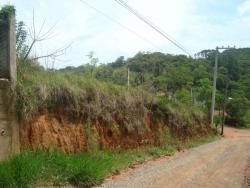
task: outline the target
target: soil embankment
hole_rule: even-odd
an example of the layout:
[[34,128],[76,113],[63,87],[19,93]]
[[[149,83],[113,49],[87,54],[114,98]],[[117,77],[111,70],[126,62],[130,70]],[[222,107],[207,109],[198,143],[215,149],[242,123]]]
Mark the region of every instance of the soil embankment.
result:
[[[69,118],[62,112],[55,114],[46,112],[27,123],[23,123],[22,128],[22,147],[35,149],[42,148],[48,149],[50,147],[56,147],[68,153],[76,153],[88,150],[107,149],[125,149],[136,148],[151,145],[160,146],[158,145],[166,144],[170,141],[171,137],[178,138],[182,140],[190,138],[203,136],[211,132],[210,126],[206,123],[206,119],[204,119],[197,117],[196,123],[196,127],[190,126],[181,126],[177,121],[164,121],[159,118],[155,118],[152,114],[148,114],[145,118],[145,123],[143,127],[137,126],[130,130],[121,123],[113,122],[115,123],[106,123],[98,121],[94,121],[90,122],[73,120]],[[177,116],[175,116],[176,120]]]

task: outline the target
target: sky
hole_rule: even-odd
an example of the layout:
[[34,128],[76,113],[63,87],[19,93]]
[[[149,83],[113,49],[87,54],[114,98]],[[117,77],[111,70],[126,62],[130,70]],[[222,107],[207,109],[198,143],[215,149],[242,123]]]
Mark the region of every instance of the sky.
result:
[[[79,0],[0,0],[0,7],[6,4],[14,5],[16,9],[17,21],[24,21],[27,28],[31,28],[34,12],[35,26],[38,31],[45,19],[45,23],[44,32],[55,25],[53,32],[53,37],[36,45],[32,53],[38,55],[44,55],[54,50],[71,44],[64,55],[59,58],[55,63],[55,68],[62,68],[68,66],[79,66],[89,62],[87,56],[91,50],[99,60],[99,63],[107,63],[115,61],[120,56],[131,57],[140,51],[147,52],[159,52],[173,54],[183,54],[185,53],[160,35],[113,0],[85,0],[87,3],[101,11],[116,22],[111,20],[87,6]],[[246,47],[250,47],[250,0],[163,0],[126,0],[127,3],[181,44],[191,53],[194,54],[205,49],[213,49],[217,46],[223,46],[234,45],[238,48]],[[126,30],[117,23],[118,22],[130,30]],[[131,30],[139,34],[141,38],[131,32]],[[43,60],[40,64],[44,64]]]

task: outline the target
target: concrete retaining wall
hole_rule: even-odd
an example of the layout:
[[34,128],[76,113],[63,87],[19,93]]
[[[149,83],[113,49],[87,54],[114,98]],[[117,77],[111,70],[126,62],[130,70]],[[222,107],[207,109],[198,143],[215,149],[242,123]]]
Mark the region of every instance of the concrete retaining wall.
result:
[[12,86],[15,86],[16,78],[16,33],[15,29],[16,29],[15,13],[14,12],[8,16],[4,15],[0,15],[0,78],[5,78],[11,81],[12,82]]
[[19,152],[19,126],[16,120],[15,107],[15,97],[16,75],[16,45],[15,16],[15,12],[14,7],[6,6],[0,12],[0,161],[3,160],[8,159],[11,155]]
[[0,161],[3,160],[7,159],[11,155],[19,152],[19,126],[16,120],[16,117],[14,107],[15,94],[11,88],[11,84],[8,80],[4,79],[0,79]]

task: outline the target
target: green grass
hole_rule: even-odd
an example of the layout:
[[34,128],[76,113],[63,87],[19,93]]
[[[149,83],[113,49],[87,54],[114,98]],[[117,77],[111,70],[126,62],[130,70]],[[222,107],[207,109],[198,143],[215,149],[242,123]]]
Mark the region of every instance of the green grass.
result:
[[148,147],[136,150],[129,151],[130,155],[134,156],[135,161],[140,163],[148,160],[155,159],[165,156],[170,156],[174,154],[175,152],[183,149],[187,149],[195,147],[218,140],[220,137],[217,133],[213,132],[214,133],[208,134],[209,135],[203,137],[186,140],[185,142],[182,142],[176,139],[172,138],[170,138],[169,143],[168,145],[165,145],[157,147]]
[[81,187],[89,187],[100,184],[106,176],[128,166],[132,160],[132,157],[124,153],[102,151],[94,153],[89,153],[74,155],[68,155],[58,151],[54,150],[52,151],[40,151],[34,152],[28,151],[24,152],[17,156],[12,157],[10,160],[0,163],[0,187],[9,188],[18,188],[23,187],[23,188],[34,185],[61,185],[70,184]]
[[148,160],[157,158],[162,156],[175,154],[175,148],[166,146],[167,147],[148,147],[143,149],[127,151],[128,152],[108,151],[100,151],[93,153],[86,153],[74,155],[68,155],[56,150],[46,151],[40,151],[34,152],[28,151],[24,152],[17,156],[12,157],[10,160],[0,163],[0,187],[9,188],[17,188],[21,187],[24,188],[29,186],[42,185],[65,185],[69,184],[81,187],[90,187],[102,183],[105,177],[135,164],[144,162]]
[[186,148],[190,148],[197,147],[201,145],[215,141],[221,138],[218,132],[217,134],[215,130],[212,131],[214,131],[213,133],[206,136],[205,136],[195,139],[190,140],[185,143],[184,142],[184,147]]
[[212,134],[202,138],[189,141],[185,143],[181,143],[174,140],[167,145],[156,147],[148,147],[125,151],[101,151],[85,153],[73,155],[68,155],[57,150],[42,151],[42,150],[34,152],[30,151],[26,151],[17,156],[13,156],[10,160],[0,163],[0,188],[20,188],[31,187],[37,185],[55,185],[57,186],[70,184],[79,187],[89,187],[101,184],[105,177],[114,173],[118,173],[119,171],[135,164],[142,163],[146,161],[166,156],[172,156],[177,150],[186,148],[195,147],[215,140],[219,138],[216,134]]
[[175,146],[171,145],[166,145],[164,146],[160,146],[158,147],[154,146],[150,146],[143,148],[138,149],[136,150],[132,150],[128,151],[128,152],[131,157],[132,155],[134,160],[133,164],[143,163],[143,162],[159,158],[165,156],[170,156],[174,154],[177,150],[177,149]]

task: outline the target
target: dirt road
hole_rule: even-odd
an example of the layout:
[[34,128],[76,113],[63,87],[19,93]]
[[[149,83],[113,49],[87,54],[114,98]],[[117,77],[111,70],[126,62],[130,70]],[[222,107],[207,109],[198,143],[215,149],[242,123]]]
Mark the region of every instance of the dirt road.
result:
[[250,131],[244,130],[238,130],[230,128],[225,128],[225,138],[184,152],[178,153],[174,156],[170,158],[165,158],[152,162],[150,162],[133,170],[129,170],[123,173],[114,179],[109,179],[100,187],[105,188],[182,188],[236,188],[241,187],[245,188],[250,187]]

